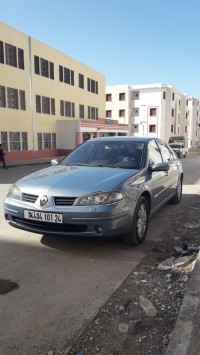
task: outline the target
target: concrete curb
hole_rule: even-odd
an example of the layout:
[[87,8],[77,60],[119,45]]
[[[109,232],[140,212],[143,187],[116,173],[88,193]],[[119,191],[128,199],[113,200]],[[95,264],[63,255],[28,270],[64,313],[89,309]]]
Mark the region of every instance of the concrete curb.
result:
[[182,305],[174,328],[170,342],[167,349],[166,355],[200,355],[200,254],[199,252],[196,259],[194,268],[188,281],[186,286],[186,290]]

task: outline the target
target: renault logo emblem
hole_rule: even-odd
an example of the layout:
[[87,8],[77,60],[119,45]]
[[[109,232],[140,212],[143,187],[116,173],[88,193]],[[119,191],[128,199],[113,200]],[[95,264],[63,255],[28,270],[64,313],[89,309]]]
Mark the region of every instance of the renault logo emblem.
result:
[[48,201],[48,198],[45,194],[40,200],[40,202],[41,206],[45,206],[46,205]]

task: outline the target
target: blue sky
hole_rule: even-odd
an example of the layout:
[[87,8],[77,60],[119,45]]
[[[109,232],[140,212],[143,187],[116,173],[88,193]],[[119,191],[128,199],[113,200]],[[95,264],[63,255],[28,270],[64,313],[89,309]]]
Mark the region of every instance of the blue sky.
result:
[[106,85],[130,84],[135,85],[160,82],[170,85],[174,85],[178,91],[200,98],[200,71],[199,67],[200,61],[200,26],[199,22],[200,6],[199,0],[116,0],[17,0],[0,0],[0,20],[5,23],[32,37],[57,49],[106,75]]

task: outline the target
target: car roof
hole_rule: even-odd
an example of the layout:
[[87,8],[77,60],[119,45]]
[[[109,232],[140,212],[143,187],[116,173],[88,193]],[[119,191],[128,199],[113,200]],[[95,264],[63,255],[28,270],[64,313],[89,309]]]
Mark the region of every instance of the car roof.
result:
[[110,137],[102,137],[91,139],[90,141],[121,141],[125,141],[142,142],[148,142],[152,140],[160,141],[160,139],[155,137],[141,137],[125,136],[114,136]]

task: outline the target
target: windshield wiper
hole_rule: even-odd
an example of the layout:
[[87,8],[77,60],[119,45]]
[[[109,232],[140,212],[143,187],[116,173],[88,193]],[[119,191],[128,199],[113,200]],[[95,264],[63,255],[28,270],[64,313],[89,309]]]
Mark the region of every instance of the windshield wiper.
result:
[[80,163],[70,163],[66,164],[63,165],[67,166],[90,166],[88,164]]

